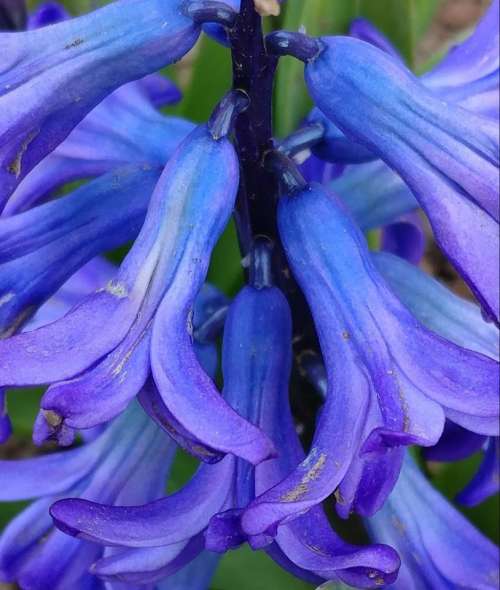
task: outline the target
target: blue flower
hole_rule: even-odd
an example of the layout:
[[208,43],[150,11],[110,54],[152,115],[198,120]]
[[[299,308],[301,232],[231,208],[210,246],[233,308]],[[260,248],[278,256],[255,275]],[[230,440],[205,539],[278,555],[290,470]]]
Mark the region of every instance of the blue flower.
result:
[[498,572],[499,563],[497,547],[477,530],[430,485],[409,456],[407,456],[398,482],[385,505],[378,513],[365,521],[371,536],[375,541],[388,543],[397,548],[403,561],[399,577],[391,588],[404,590],[426,590],[430,588],[455,588],[459,587],[489,590],[497,588],[499,583]]

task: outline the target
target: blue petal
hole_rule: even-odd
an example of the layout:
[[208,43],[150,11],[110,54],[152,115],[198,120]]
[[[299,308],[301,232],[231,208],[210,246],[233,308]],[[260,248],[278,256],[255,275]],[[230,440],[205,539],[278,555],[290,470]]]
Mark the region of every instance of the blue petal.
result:
[[484,590],[492,590],[498,586],[498,551],[494,544],[483,536],[430,485],[408,456],[399,481],[385,506],[374,516],[367,521],[372,538],[378,541],[389,542],[400,552],[402,559],[401,579],[393,585],[395,589],[408,590],[423,590],[429,588],[453,588],[462,586]]
[[99,253],[121,245],[136,236],[144,219],[151,191],[160,171],[154,169],[148,170],[134,166],[117,170],[78,189],[68,197],[47,203],[29,211],[12,217],[0,218],[0,234],[2,238],[0,253],[2,280],[0,291],[0,331],[5,336],[13,332],[80,267]]
[[199,28],[182,12],[182,0],[176,0],[167,4],[142,0],[115,2],[89,14],[40,29],[20,33],[0,34],[0,52],[4,58],[0,75],[0,107],[3,115],[0,121],[0,134],[2,147],[0,151],[0,204],[2,208],[23,177],[62,141],[83,117],[107,95],[126,82],[143,77],[179,59],[193,46],[199,34]]
[[[427,90],[414,76],[386,54],[369,45],[350,38],[322,38],[325,47],[321,54],[306,67],[306,80],[317,106],[352,139],[361,143],[378,155],[402,176],[428,215],[439,244],[464,277],[490,316],[498,320],[499,285],[497,260],[498,244],[498,127],[496,122],[447,103]],[[359,125],[359,116],[369,117],[369,125]]]

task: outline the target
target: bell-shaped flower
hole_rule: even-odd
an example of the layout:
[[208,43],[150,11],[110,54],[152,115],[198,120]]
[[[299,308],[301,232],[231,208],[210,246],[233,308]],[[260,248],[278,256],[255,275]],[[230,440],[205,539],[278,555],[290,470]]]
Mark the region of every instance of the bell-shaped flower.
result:
[[379,512],[365,521],[373,541],[387,543],[396,548],[401,557],[402,564],[398,580],[390,587],[396,590],[426,590],[430,588],[467,588],[481,590],[495,590],[499,583],[499,549],[472,525],[426,480],[411,458],[407,456],[398,482],[386,503]]
[[43,590],[66,590],[70,588],[103,588],[87,570],[104,553],[101,547],[72,538],[53,528],[49,507],[57,499],[68,495],[126,505],[155,500],[163,494],[167,475],[175,452],[175,445],[144,413],[135,403],[93,441],[71,450],[22,460],[1,461],[2,481],[0,500],[5,501],[36,499],[32,504],[11,521],[0,537],[0,579],[4,582],[18,582],[21,588]]
[[79,188],[68,196],[54,200],[17,215],[0,218],[0,335],[5,337],[16,332],[50,296],[54,294],[73,273],[98,254],[117,247],[136,237],[139,232],[145,217],[151,194],[162,170],[147,165],[129,165],[107,174]]
[[[261,427],[275,441],[280,457],[265,462],[254,468],[244,461],[230,457],[215,465],[203,465],[186,488],[169,497],[145,506],[132,509],[104,506],[81,500],[64,500],[52,506],[52,513],[59,527],[81,538],[108,544],[126,543],[132,547],[156,548],[163,544],[165,550],[182,540],[189,522],[194,536],[206,529],[206,546],[209,550],[223,552],[235,547],[247,540],[239,522],[239,516],[249,501],[287,474],[304,457],[289,408],[288,385],[291,363],[291,317],[287,302],[279,290],[269,284],[268,265],[263,265],[252,277],[252,285],[244,288],[231,305],[225,326],[223,348],[224,396],[240,414]],[[374,588],[395,578],[399,564],[398,556],[387,546],[359,548],[345,543],[332,531],[325,515],[319,507],[294,523],[280,527],[275,539],[248,539],[256,546],[268,545],[266,550],[279,564],[305,579],[318,582],[325,579],[341,579],[360,587]],[[97,566],[102,574],[109,574],[112,566],[115,575],[126,566],[126,553],[119,563],[119,556],[111,563],[104,560]],[[184,524],[180,527],[176,522],[180,517]]]
[[0,204],[1,208],[26,174],[60,143],[88,112],[115,89],[127,82],[138,79],[180,59],[193,45],[199,36],[200,28],[189,14],[189,2],[182,0],[164,2],[144,0],[119,0],[100,9],[79,17],[35,30],[11,33],[0,33],[0,52],[2,59],[0,70]]
[[230,99],[227,107],[221,107],[209,124],[200,126],[183,142],[167,165],[155,189],[141,233],[112,281],[104,288],[89,297],[62,319],[48,326],[0,342],[0,384],[14,386],[41,383],[54,383],[44,395],[41,406],[52,427],[90,428],[119,414],[139,391],[152,373],[162,399],[171,416],[171,429],[207,460],[220,459],[220,453],[232,452],[253,462],[264,460],[273,451],[270,441],[224,402],[211,379],[204,372],[196,359],[192,343],[190,315],[197,294],[204,283],[212,250],[231,215],[238,187],[239,171],[235,150],[226,135],[233,105]]
[[426,329],[399,300],[374,267],[363,235],[353,222],[339,200],[319,185],[307,186],[292,183],[289,194],[279,202],[278,217],[280,233],[290,266],[310,305],[327,371],[328,389],[325,405],[319,417],[316,433],[308,456],[287,478],[255,500],[246,511],[243,520],[244,529],[251,534],[264,533],[315,505],[336,491],[338,512],[345,517],[351,509],[369,515],[379,508],[396,481],[401,464],[404,445],[419,444],[427,447],[436,444],[443,430],[445,417],[475,432],[494,435],[498,432],[498,366],[496,362],[480,354],[461,348]]
[[[498,0],[495,0],[471,36],[462,43],[452,48],[442,61],[420,79],[424,85],[445,100],[456,104],[477,114],[499,120],[499,58],[498,45],[499,39]],[[354,164],[375,159],[377,155],[361,143],[350,137],[346,136],[338,126],[315,107],[307,117],[308,125],[320,125],[323,129],[323,134],[312,148],[314,154],[331,162]],[[365,19],[357,18],[351,24],[349,35],[359,40],[364,41],[385,52],[404,67],[403,60],[395,47],[378,29]]]
[[[413,74],[384,52],[366,43],[351,38],[329,37],[316,40],[300,38],[296,41],[306,62],[305,74],[308,87],[317,107],[349,137],[365,146],[382,159],[404,179],[428,216],[438,243],[465,279],[489,316],[499,321],[499,267],[498,263],[499,237],[498,227],[499,185],[499,129],[495,120],[476,115],[443,99],[426,88]],[[360,118],[367,122],[360,126]]]

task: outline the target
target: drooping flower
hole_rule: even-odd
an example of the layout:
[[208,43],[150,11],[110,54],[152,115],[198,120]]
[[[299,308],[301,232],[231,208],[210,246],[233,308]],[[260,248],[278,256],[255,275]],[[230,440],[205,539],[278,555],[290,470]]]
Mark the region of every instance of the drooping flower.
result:
[[[109,544],[124,544],[143,549],[144,567],[147,561],[147,548],[158,552],[157,573],[147,572],[152,581],[163,572],[160,567],[161,545],[165,550],[185,540],[188,525],[193,538],[206,530],[206,546],[209,550],[224,552],[248,540],[239,523],[239,516],[249,501],[280,479],[299,462],[303,454],[294,426],[289,406],[288,382],[291,365],[291,318],[287,303],[280,291],[269,283],[269,265],[264,263],[254,274],[250,285],[242,290],[231,305],[225,327],[223,349],[224,396],[239,413],[259,426],[274,440],[280,456],[254,468],[240,459],[228,457],[216,465],[203,465],[187,487],[171,496],[148,505],[129,508],[106,506],[78,499],[59,501],[51,510],[57,524],[64,530],[83,539]],[[275,538],[249,538],[255,546],[269,545],[266,550],[280,564],[308,580],[341,579],[360,587],[373,588],[394,580],[399,564],[398,558],[390,548],[380,545],[362,548],[346,544],[332,531],[325,515],[319,507],[291,524],[280,527]],[[108,576],[112,573],[120,579],[130,580],[131,571],[126,569],[128,552],[96,565],[99,574]]]
[[[196,359],[191,339],[189,317],[195,298],[205,279],[211,252],[232,211],[238,185],[238,165],[235,150],[226,136],[238,97],[230,96],[207,125],[200,126],[183,142],[167,165],[153,194],[146,219],[140,234],[114,279],[104,288],[89,297],[62,319],[48,326],[0,342],[1,355],[0,378],[2,385],[16,386],[30,384],[54,383],[45,393],[41,403],[42,411],[55,435],[63,426],[73,428],[89,428],[118,415],[142,388],[151,372],[170,417],[172,432],[179,432],[179,443],[188,445],[206,460],[217,460],[222,452],[233,452],[255,463],[267,458],[272,451],[270,441],[253,426],[241,419],[222,399],[213,383],[204,372]],[[43,421],[38,420],[37,426],[42,429]],[[239,431],[238,441],[232,434]]]
[[43,28],[24,32],[0,33],[0,51],[2,58],[0,69],[0,107],[3,115],[0,122],[0,203],[2,207],[25,175],[60,143],[88,112],[110,93],[126,82],[138,79],[179,59],[192,47],[199,35],[200,28],[189,15],[184,0],[165,3],[146,0],[120,0],[88,14]]
[[126,505],[154,499],[162,495],[168,471],[175,452],[175,445],[142,411],[138,406],[134,405],[93,441],[71,450],[23,460],[1,461],[2,478],[1,501],[37,499],[10,523],[0,537],[0,576],[3,582],[17,581],[24,589],[66,590],[70,587],[87,588],[101,587],[87,570],[102,553],[101,547],[74,539],[53,528],[48,509],[57,498],[74,495]]
[[398,579],[391,587],[397,590],[426,590],[430,588],[465,588],[477,590],[495,590],[499,583],[499,560],[497,547],[469,523],[425,478],[411,458],[406,456],[399,480],[387,501],[378,513],[365,521],[373,540],[387,543],[396,548],[401,556],[402,564]]
[[[296,41],[297,48],[285,48],[287,52],[294,53],[306,61],[305,75],[309,90],[317,106],[350,138],[365,146],[382,159],[404,179],[429,217],[437,242],[465,279],[488,315],[495,321],[499,320],[499,280],[496,256],[498,250],[499,134],[497,121],[475,114],[449,102],[427,89],[413,74],[384,52],[364,42],[345,37],[327,37],[317,40],[299,37]],[[273,41],[277,45],[292,44],[288,33],[277,33]],[[370,118],[370,125],[359,125],[360,117]]]
[[416,444],[431,446],[437,442],[443,430],[445,416],[470,430],[483,434],[496,434],[498,426],[498,367],[495,361],[472,351],[461,348],[426,329],[397,298],[374,267],[363,236],[353,223],[338,199],[318,185],[294,185],[292,192],[281,200],[278,215],[280,233],[290,266],[309,303],[314,319],[328,375],[328,391],[325,405],[320,415],[315,436],[307,457],[288,477],[253,502],[243,516],[243,528],[250,534],[263,533],[315,505],[336,490],[338,512],[345,517],[353,509],[362,514],[371,514],[379,508],[397,480],[405,445]]

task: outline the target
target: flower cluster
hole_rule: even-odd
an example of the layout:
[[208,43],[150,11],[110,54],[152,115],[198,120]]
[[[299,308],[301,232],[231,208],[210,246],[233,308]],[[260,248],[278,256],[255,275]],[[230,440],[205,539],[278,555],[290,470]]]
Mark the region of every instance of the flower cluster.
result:
[[[53,441],[63,448],[31,458],[0,461],[0,501],[35,500],[12,520],[0,537],[0,582],[15,582],[25,590],[95,589],[208,590],[220,555],[248,543],[294,575],[312,584],[344,584],[356,588],[444,589],[461,588],[492,590],[498,586],[498,554],[495,546],[433,488],[414,460],[454,461],[482,451],[482,465],[457,500],[472,507],[498,492],[499,418],[499,2],[495,0],[475,31],[421,78],[413,75],[389,40],[366,20],[355,19],[347,36],[313,37],[301,32],[274,31],[264,38],[261,17],[280,13],[277,0],[119,0],[74,19],[59,4],[48,1],[27,17],[19,1],[0,2],[0,275],[0,443],[13,431],[6,408],[7,388],[45,386],[33,431],[35,445]],[[157,71],[181,59],[205,33],[232,52],[234,85],[201,125],[160,112],[183,97],[175,85]],[[277,64],[283,54],[304,62],[305,81],[314,106],[299,129],[282,139],[272,137],[272,90]],[[236,223],[246,283],[232,300],[207,281],[212,252],[232,217]],[[479,302],[463,300],[418,267],[426,245],[425,214],[437,243]],[[173,460],[183,451],[200,463],[187,484],[167,493]],[[362,516],[366,533],[364,545],[342,539],[332,522]],[[129,245],[118,267],[102,255]],[[369,248],[367,234],[376,230],[380,247]],[[81,183],[61,196],[61,189],[76,179]]]

